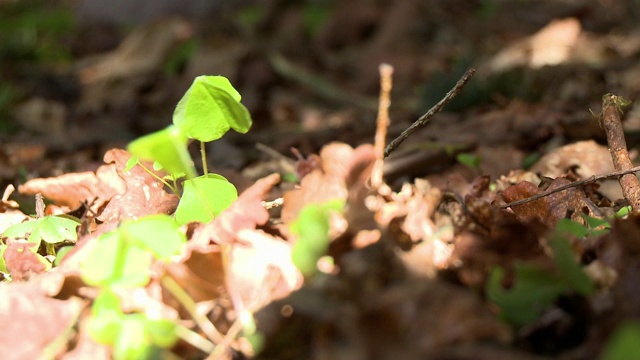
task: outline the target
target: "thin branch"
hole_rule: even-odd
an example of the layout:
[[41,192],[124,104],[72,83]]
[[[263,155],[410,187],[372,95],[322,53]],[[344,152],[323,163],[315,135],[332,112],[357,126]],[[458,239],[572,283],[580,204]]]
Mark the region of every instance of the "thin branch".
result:
[[535,195],[531,197],[515,201],[501,206],[502,209],[508,208],[514,206],[521,205],[533,201],[537,200],[555,193],[586,184],[606,179],[619,177],[640,171],[640,166],[625,170],[617,171],[602,175],[595,175],[583,180],[573,182],[569,184]]
[[465,73],[456,84],[445,96],[445,97],[417,120],[408,128],[404,131],[385,148],[384,153],[385,159],[393,151],[413,133],[418,129],[426,125],[434,115],[440,111],[446,105],[458,94],[475,73],[475,69],[471,68],[465,72]]

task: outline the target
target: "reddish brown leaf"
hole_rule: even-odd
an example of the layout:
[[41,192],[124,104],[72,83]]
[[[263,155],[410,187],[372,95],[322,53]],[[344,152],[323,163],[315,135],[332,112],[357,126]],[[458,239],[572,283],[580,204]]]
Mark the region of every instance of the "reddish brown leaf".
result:
[[28,283],[14,283],[9,285],[3,283],[0,287],[0,323],[4,327],[0,334],[0,347],[3,353],[3,358],[10,359],[31,359],[54,358],[66,350],[67,338],[72,334],[71,330],[84,304],[76,298],[64,301],[53,299],[45,295],[42,291]]
[[96,173],[91,172],[75,173],[70,173],[52,178],[42,178],[29,180],[18,188],[21,194],[34,195],[39,192],[46,198],[51,200],[58,204],[66,206],[72,209],[79,207],[82,201],[94,202],[98,208],[108,201],[116,194],[124,192],[125,188],[125,184],[116,173],[116,168],[112,165],[104,165],[99,168]]
[[117,174],[124,182],[124,191],[115,194],[98,219],[104,222],[108,222],[131,218],[134,219],[148,215],[162,213],[169,214],[173,212],[177,206],[179,200],[177,195],[167,193],[164,189],[164,185],[140,166],[136,166],[127,172],[123,172],[130,155],[127,151],[119,149],[112,149],[105,154],[104,159],[105,163],[112,163],[115,167]]
[[7,247],[3,255],[7,269],[14,281],[26,280],[33,274],[43,273],[47,268],[30,249],[39,245],[30,243],[25,240],[8,240]]

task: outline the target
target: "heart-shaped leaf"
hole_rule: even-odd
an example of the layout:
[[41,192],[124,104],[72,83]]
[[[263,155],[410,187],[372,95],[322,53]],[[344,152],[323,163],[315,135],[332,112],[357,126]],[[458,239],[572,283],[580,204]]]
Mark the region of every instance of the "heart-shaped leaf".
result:
[[195,221],[206,223],[210,221],[237,199],[237,189],[225,178],[216,174],[208,174],[184,182],[184,191],[178,207],[175,212],[175,220],[180,225]]
[[190,178],[196,177],[196,172],[192,160],[187,149],[187,143],[188,139],[177,126],[170,126],[165,129],[150,134],[137,139],[128,145],[128,150],[132,155],[144,160],[156,161],[168,172],[172,174],[184,173]]
[[198,76],[178,104],[173,116],[173,123],[181,129],[187,137],[204,142],[212,141],[220,138],[231,128],[240,133],[246,133],[253,124],[249,113],[245,106],[240,103],[241,97],[226,78],[221,76]]

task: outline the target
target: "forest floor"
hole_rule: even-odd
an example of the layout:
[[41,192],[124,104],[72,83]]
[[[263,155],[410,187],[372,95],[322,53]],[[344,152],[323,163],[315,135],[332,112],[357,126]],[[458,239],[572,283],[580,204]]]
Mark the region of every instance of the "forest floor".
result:
[[[0,2],[0,186],[4,192],[0,205],[0,354],[6,359],[210,358],[215,359],[634,359],[640,351],[640,288],[640,185],[632,169],[640,142],[640,9],[639,3],[611,0],[471,1],[266,1],[226,4],[201,13],[185,4],[184,15],[159,16],[148,22],[125,24],[88,17],[63,1],[18,0]],[[246,134],[233,132],[206,144],[206,167],[195,142],[188,147],[198,172],[220,174],[235,186],[240,197],[211,221],[164,222],[187,197],[187,186],[166,187],[148,162],[131,167],[128,143],[169,126],[177,104],[199,75],[222,75],[237,89],[254,122]],[[456,96],[395,147],[386,147],[454,89]]]

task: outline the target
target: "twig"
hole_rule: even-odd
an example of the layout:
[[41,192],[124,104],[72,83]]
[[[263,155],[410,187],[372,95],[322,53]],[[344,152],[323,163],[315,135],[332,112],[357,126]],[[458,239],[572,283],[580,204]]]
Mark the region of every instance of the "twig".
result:
[[382,64],[379,66],[380,78],[380,91],[376,131],[374,145],[374,149],[376,160],[371,175],[371,184],[372,188],[377,189],[383,184],[383,164],[385,141],[389,124],[389,120],[390,94],[392,86],[392,77],[394,69],[390,64]]
[[[601,126],[605,131],[609,149],[613,162],[615,171],[621,171],[629,169],[633,167],[630,157],[628,153],[622,125],[620,117],[621,107],[630,104],[626,99],[610,94],[603,95],[603,108],[598,120]],[[620,177],[619,181],[625,198],[631,206],[634,212],[640,211],[640,181],[635,174],[627,174]]]
[[595,175],[583,180],[573,182],[545,192],[535,195],[531,197],[515,201],[501,206],[503,209],[537,200],[555,193],[586,184],[598,181],[605,179],[618,177],[623,176],[634,173],[640,171],[640,166],[629,169],[620,171],[615,171],[608,174],[600,175],[597,176]]
[[413,133],[418,129],[426,125],[434,115],[438,112],[456,96],[475,73],[475,69],[471,68],[465,72],[465,73],[451,90],[447,93],[443,99],[431,108],[428,112],[423,115],[404,131],[385,148],[384,155],[385,159],[393,151]]

